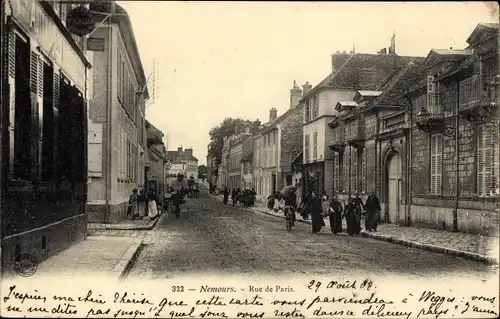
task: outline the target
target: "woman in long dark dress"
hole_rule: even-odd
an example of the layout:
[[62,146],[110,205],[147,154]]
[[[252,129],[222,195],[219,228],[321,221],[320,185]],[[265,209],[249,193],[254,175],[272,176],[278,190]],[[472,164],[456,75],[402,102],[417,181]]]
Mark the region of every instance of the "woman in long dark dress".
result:
[[342,205],[338,199],[337,195],[334,195],[334,196],[330,203],[329,211],[329,215],[330,225],[332,233],[337,234],[342,232],[342,217],[343,209]]
[[373,191],[366,201],[365,206],[366,212],[365,227],[367,231],[377,231],[377,228],[379,220],[379,216],[381,209],[380,203],[378,198],[376,195],[375,191]]
[[223,198],[223,204],[227,204],[228,202],[229,194],[229,190],[226,185],[225,187],[224,185]]
[[347,224],[347,231],[349,235],[357,235],[361,232],[360,221],[361,213],[358,205],[355,204],[353,198],[349,198],[348,203],[345,208],[345,216]]
[[312,228],[312,232],[315,233],[319,232],[323,226],[325,226],[324,220],[322,214],[322,205],[321,198],[314,192],[312,192],[311,197],[311,214]]

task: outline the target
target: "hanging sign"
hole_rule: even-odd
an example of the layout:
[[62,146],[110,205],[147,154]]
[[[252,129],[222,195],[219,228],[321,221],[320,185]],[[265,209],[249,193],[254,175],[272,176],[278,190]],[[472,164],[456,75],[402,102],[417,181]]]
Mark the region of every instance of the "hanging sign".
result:
[[94,30],[95,26],[95,20],[92,12],[88,9],[82,6],[79,6],[72,9],[67,15],[66,22],[66,26],[69,31],[70,32],[79,36],[84,36],[90,33]]

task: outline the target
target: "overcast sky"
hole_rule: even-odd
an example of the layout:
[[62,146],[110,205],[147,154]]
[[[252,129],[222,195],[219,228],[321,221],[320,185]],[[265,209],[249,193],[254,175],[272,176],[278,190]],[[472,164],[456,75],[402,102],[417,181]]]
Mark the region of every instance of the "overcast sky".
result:
[[269,108],[276,107],[279,115],[289,108],[289,91],[295,79],[301,87],[307,80],[314,86],[331,72],[330,55],[338,50],[351,50],[354,42],[357,53],[372,53],[389,46],[392,33],[396,32],[396,53],[400,55],[425,56],[431,48],[462,48],[466,46],[465,41],[478,22],[498,22],[497,4],[476,2],[379,3],[263,2],[169,2],[117,1],[129,14],[147,78],[152,69],[152,59],[157,58],[159,69],[155,103],[147,108],[147,119],[167,135],[168,149],[173,150],[179,146],[192,147],[200,165],[206,163],[207,144],[209,140],[208,131],[227,117],[259,118],[263,123],[269,118]]

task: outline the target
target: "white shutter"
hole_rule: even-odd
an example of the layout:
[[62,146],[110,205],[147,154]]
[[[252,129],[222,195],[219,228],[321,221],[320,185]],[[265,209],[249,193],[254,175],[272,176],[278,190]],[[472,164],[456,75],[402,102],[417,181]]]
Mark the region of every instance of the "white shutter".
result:
[[89,121],[88,126],[88,177],[102,177],[102,124],[95,124]]
[[484,193],[484,169],[485,165],[484,152],[483,126],[484,125],[479,125],[481,126],[478,126],[477,147],[477,168],[476,166],[477,174],[477,179],[476,184],[477,194],[479,195],[483,195]]
[[437,171],[437,160],[436,156],[437,150],[437,136],[432,134],[431,139],[431,147],[430,151],[431,155],[431,159],[430,190],[431,195],[435,195],[437,191],[436,179]]
[[365,148],[362,152],[362,156],[361,171],[361,190],[362,192],[366,192],[366,167],[367,153]]
[[493,182],[494,170],[493,159],[494,161],[493,138],[493,127],[483,127],[484,153],[484,194],[488,196],[492,195]]
[[435,154],[436,161],[435,159],[436,165],[436,183],[435,181],[436,187],[436,194],[440,196],[442,189],[442,135],[440,134],[436,136],[436,156]]
[[434,82],[434,77],[432,76],[428,76],[427,79],[427,93],[434,93],[434,87],[435,89]]

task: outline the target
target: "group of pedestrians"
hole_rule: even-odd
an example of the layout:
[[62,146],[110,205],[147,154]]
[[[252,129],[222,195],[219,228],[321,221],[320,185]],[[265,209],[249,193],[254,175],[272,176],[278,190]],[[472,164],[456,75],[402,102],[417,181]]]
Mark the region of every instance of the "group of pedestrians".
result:
[[256,193],[254,188],[250,189],[244,189],[243,191],[239,188],[234,188],[231,192],[230,189],[226,186],[224,186],[223,193],[223,202],[224,204],[228,204],[229,198],[230,193],[233,206],[235,206],[238,201],[242,203],[246,206],[253,206],[255,202],[256,197]]
[[368,231],[377,231],[377,227],[380,219],[380,212],[381,210],[380,203],[375,191],[370,194],[364,204],[357,192],[354,197],[350,197],[346,205],[341,204],[336,194],[330,199],[325,191],[320,197],[315,191],[310,191],[305,193],[297,209],[294,201],[288,204],[292,206],[299,211],[303,218],[307,219],[310,214],[313,233],[318,233],[322,228],[326,226],[324,218],[328,217],[330,222],[330,226],[332,233],[337,234],[343,232],[342,222],[345,217],[347,225],[346,232],[350,235],[359,235],[361,231],[361,225],[362,215],[365,214],[365,229]]
[[137,219],[141,219],[147,216],[149,218],[152,220],[158,216],[158,212],[156,200],[156,193],[154,189],[149,189],[147,192],[144,188],[139,192],[134,188],[129,198],[128,205],[127,213],[127,217],[133,220]]

